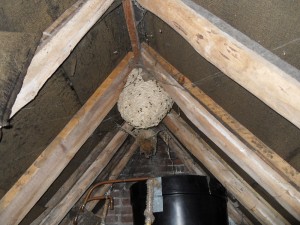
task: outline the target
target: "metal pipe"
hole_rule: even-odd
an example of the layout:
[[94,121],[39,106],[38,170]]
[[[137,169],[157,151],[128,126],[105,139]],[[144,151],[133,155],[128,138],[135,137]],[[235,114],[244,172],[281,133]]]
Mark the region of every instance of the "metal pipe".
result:
[[[83,212],[86,205],[89,201],[98,200],[109,199],[110,201],[110,207],[111,211],[114,207],[113,204],[114,202],[112,197],[108,195],[109,196],[103,195],[105,196],[98,196],[90,197],[93,191],[97,188],[101,186],[106,184],[123,183],[131,182],[144,181],[149,179],[152,177],[143,177],[139,178],[136,178],[120,179],[104,181],[97,183],[89,190],[86,196],[82,205],[80,206],[79,211],[80,212]],[[74,217],[73,224],[76,225],[78,221],[78,217],[79,213]]]
[[[110,210],[113,210],[114,208],[114,201],[112,196],[108,195],[102,195],[104,196],[99,196],[93,197],[88,199],[86,203],[90,201],[97,200],[109,200],[109,206]],[[81,205],[78,212],[73,221],[73,224],[76,225],[78,224],[78,220],[79,214],[80,212],[84,212],[84,206],[86,205]]]
[[86,203],[90,201],[91,200],[89,200],[92,193],[96,188],[106,184],[122,183],[133,182],[142,181],[147,180],[152,177],[142,177],[140,178],[133,178],[123,179],[111,180],[100,182],[94,185],[89,191],[87,195],[84,200],[82,207],[85,207]]

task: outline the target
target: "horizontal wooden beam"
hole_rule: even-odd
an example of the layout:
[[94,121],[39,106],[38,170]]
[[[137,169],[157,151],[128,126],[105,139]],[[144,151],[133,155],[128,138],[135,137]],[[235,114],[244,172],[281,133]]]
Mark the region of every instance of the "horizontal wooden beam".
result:
[[166,126],[191,153],[214,175],[223,185],[228,191],[232,193],[241,204],[257,219],[263,224],[290,224],[270,205],[248,184],[219,156],[212,150],[210,146],[203,141],[179,116],[179,115],[173,112],[167,115],[163,121]]
[[220,121],[235,134],[247,145],[270,165],[271,165],[273,169],[277,171],[291,183],[294,184],[297,189],[300,190],[300,173],[275,152],[271,149],[252,133],[245,127],[235,119],[200,89],[190,81],[187,77],[182,74],[174,67],[158,54],[157,52],[147,45],[143,43],[142,46],[164,69],[167,72],[195,98],[207,109]]
[[[121,130],[120,130],[103,150],[95,160],[78,180],[75,184],[59,203],[57,204],[41,222],[40,225],[53,224],[59,224],[73,206],[80,198],[86,191],[91,185],[97,177],[107,165],[113,157],[114,155],[124,142],[128,135],[129,134]],[[133,128],[128,124],[126,124],[121,127],[126,130],[130,130]]]
[[232,132],[228,129],[219,121],[192,96],[169,74],[165,71],[153,57],[143,48],[141,53],[143,64],[150,69],[152,73],[156,78],[160,84],[168,93],[185,114],[189,120],[209,138],[235,162],[239,166],[261,186],[280,204],[296,218],[300,221],[300,192],[268,164],[248,146],[244,143]]
[[125,57],[95,92],[86,103],[75,115],[65,127],[50,144],[16,183],[0,201],[0,224],[12,225],[19,223],[59,175],[80,148],[116,103],[119,95],[125,83],[127,75],[130,71],[129,64],[133,57],[133,53],[128,53]]
[[38,48],[28,68],[27,73],[25,76],[22,87],[14,103],[10,117],[14,116],[18,111],[32,100],[33,100],[46,81],[58,68],[70,54],[75,47],[84,36],[99,19],[109,7],[114,0],[80,0],[76,3],[54,22],[54,24],[44,32],[44,36],[50,36],[44,40]]
[[139,4],[159,17],[181,35],[197,52],[223,72],[225,74],[257,97],[270,107],[295,125],[300,129],[300,71],[285,62],[253,41],[195,3],[191,0],[136,0]]

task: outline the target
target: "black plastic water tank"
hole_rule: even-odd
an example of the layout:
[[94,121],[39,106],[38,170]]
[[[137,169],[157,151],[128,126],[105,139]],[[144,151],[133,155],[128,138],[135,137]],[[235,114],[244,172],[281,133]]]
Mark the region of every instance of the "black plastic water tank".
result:
[[[163,206],[163,212],[154,212],[155,220],[153,225],[228,225],[227,202],[227,196],[225,188],[215,179],[209,179],[205,176],[187,175],[177,175],[173,176],[161,177]],[[137,182],[131,186],[130,191],[133,214],[134,225],[144,225],[145,222],[144,211],[146,207],[146,201],[147,189],[146,182]]]

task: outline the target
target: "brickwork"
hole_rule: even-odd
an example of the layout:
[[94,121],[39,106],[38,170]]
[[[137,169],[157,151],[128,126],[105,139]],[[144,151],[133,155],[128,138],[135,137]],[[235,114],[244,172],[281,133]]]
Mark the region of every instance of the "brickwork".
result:
[[[173,151],[164,144],[162,140],[158,139],[158,148],[156,155],[151,158],[152,159],[147,159],[142,155],[138,152],[131,159],[125,169],[121,172],[120,178],[126,178],[139,177],[150,176],[154,177],[170,175],[179,174],[191,174],[184,165],[181,160],[177,158]],[[130,202],[130,198],[129,189],[132,183],[128,183],[126,184],[119,184],[114,186],[111,193],[114,198],[115,202],[114,206],[114,210],[109,210],[106,220],[107,225],[133,225],[132,212]],[[101,211],[97,214],[101,216]]]

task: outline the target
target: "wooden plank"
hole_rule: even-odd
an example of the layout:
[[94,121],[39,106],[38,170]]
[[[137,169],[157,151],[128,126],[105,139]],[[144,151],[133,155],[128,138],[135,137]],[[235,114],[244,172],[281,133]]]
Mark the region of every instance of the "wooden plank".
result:
[[[184,164],[188,169],[198,175],[206,176],[207,175],[205,172],[193,158],[186,151],[176,139],[169,131],[163,131],[159,133],[160,136],[169,147],[173,150],[176,155]],[[234,206],[234,203],[230,200],[232,199],[228,199],[227,205],[228,215],[231,220],[236,224],[239,225],[237,224],[251,225],[252,223],[238,208]]]
[[86,103],[36,160],[16,183],[0,201],[0,224],[10,225],[19,223],[57,177],[96,128],[115,104],[122,89],[125,83],[125,80],[130,70],[129,64],[133,56],[133,53],[128,53],[125,57],[95,92]]
[[37,218],[30,224],[33,225],[37,225],[41,223],[41,222],[45,217],[45,216],[49,214],[52,208],[56,206],[70,190],[78,180],[99,155],[107,144],[108,144],[112,137],[112,133],[107,133],[99,143],[91,152],[87,157],[80,165],[72,174],[60,188],[52,197],[47,203],[45,206],[47,209]]
[[[117,179],[127,164],[128,162],[132,157],[135,152],[138,148],[139,146],[137,142],[138,141],[135,141],[128,150],[127,152],[122,158],[116,166],[117,167],[114,167],[110,173],[108,180],[113,180]],[[103,195],[108,191],[111,186],[110,184],[107,184],[92,193],[94,193],[94,196],[101,196]],[[90,201],[92,202],[88,202],[85,208],[90,211],[92,211],[98,202],[99,201]]]
[[[90,166],[78,180],[68,193],[65,196],[51,211],[42,221],[40,224],[42,225],[51,224],[59,224],[61,221],[70,210],[73,206],[80,198],[90,186],[106,166],[120,147],[124,142],[128,135],[129,134],[121,130],[120,130],[103,150],[100,154]],[[128,124],[126,124],[121,127],[126,130],[130,130],[133,128]]]
[[293,186],[268,164],[262,159],[245,144],[212,115],[173,78],[153,59],[143,48],[141,54],[144,65],[152,70],[152,73],[160,83],[160,85],[164,88],[193,124],[205,134],[209,138],[222,150],[238,165],[273,197],[280,204],[297,219],[300,220],[300,192]]
[[[138,146],[134,143],[130,146],[129,144],[125,146],[123,145],[119,151],[118,151],[114,157],[101,173],[97,178],[97,182],[107,180],[112,180],[117,178],[124,168],[136,150]],[[83,203],[84,200],[88,191],[85,192],[85,193],[80,199],[73,207],[73,212],[70,212],[69,215],[64,218],[60,223],[60,225],[67,225],[71,224],[75,217],[74,212],[74,211],[78,210]],[[104,185],[104,186],[94,191],[94,195],[101,196],[105,194],[109,189],[111,185]],[[98,202],[99,201],[90,201],[92,202],[88,202],[85,208],[90,211],[92,211]]]
[[163,121],[166,126],[191,153],[214,175],[223,185],[228,191],[232,193],[241,204],[257,219],[263,224],[290,224],[271,206],[248,184],[219,156],[212,150],[210,146],[203,141],[176,113],[172,112],[167,115]]
[[128,31],[131,42],[132,50],[134,54],[136,62],[138,62],[138,61],[140,54],[140,44],[136,27],[135,20],[134,9],[133,11],[132,1],[130,0],[122,0],[124,12],[125,17]]
[[235,134],[247,145],[270,165],[275,170],[279,172],[289,182],[295,185],[298,190],[300,189],[300,173],[282,158],[275,152],[266,145],[246,128],[236,120],[214,101],[200,89],[190,81],[187,77],[182,74],[174,67],[161,57],[157,52],[143,42],[142,46],[163,68],[165,70],[183,86],[194,97],[220,121],[227,127]]
[[69,55],[78,43],[109,7],[112,4],[113,0],[81,0],[77,3],[76,3],[59,18],[44,34],[48,33],[47,31],[51,31],[50,37],[45,40],[34,56],[28,68],[27,73],[25,76],[22,87],[12,108],[10,118],[29,102],[34,99],[38,92],[51,75],[53,74]]
[[300,129],[300,71],[285,62],[249,38],[207,11],[195,3],[191,0],[136,0],[140,5],[162,19],[176,31],[202,56],[218,68],[229,77],[242,86],[295,125]]

